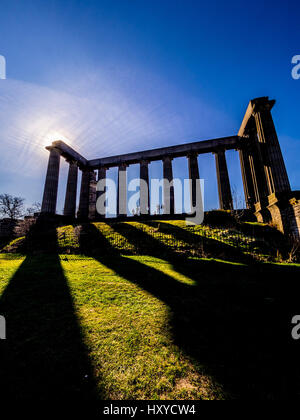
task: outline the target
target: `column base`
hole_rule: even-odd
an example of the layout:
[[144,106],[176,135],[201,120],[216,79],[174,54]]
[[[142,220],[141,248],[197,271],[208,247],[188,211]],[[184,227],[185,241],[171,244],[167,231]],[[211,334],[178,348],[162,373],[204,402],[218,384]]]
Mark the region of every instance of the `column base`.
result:
[[254,204],[254,214],[258,222],[263,223],[268,223],[270,222],[272,218],[270,213],[267,207],[268,202],[264,200],[262,203],[262,201]]
[[270,213],[272,218],[272,222],[276,225],[279,230],[285,234],[291,235],[297,239],[300,239],[300,191],[291,191],[293,192],[282,193],[278,193],[268,196],[268,205],[267,207]]
[[85,214],[81,214],[80,212],[77,212],[77,215],[76,220],[79,221],[86,222],[84,221],[89,221],[89,216]]

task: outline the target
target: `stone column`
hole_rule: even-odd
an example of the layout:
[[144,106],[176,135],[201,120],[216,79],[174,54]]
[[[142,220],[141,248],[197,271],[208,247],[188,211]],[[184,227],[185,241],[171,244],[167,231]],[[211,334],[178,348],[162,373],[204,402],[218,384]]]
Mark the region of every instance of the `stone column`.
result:
[[253,182],[255,199],[255,203],[262,203],[262,205],[266,205],[265,204],[269,193],[266,176],[264,169],[263,157],[261,148],[257,138],[256,129],[250,129],[249,132],[249,156],[250,168]]
[[54,214],[56,213],[57,196],[59,175],[60,159],[60,152],[54,148],[50,147],[46,149],[50,151],[50,152],[44,190],[41,212],[43,213]]
[[69,168],[67,184],[65,200],[64,211],[64,215],[70,217],[75,217],[76,209],[77,186],[78,174],[78,166],[76,161],[70,161],[69,164]]
[[264,168],[263,158],[263,154],[261,149],[261,145],[258,140],[255,125],[254,118],[248,123],[252,126],[248,128],[248,144],[249,162],[254,192],[254,212],[259,222],[268,222],[270,219],[270,214],[267,208],[268,202],[267,198],[269,193],[266,176]]
[[172,159],[168,156],[163,158],[163,190],[164,210],[164,214],[168,214],[173,215],[174,213],[174,191],[173,180]]
[[224,210],[229,210],[233,209],[232,197],[229,178],[226,160],[225,154],[225,150],[220,150],[215,153],[216,166],[217,176],[218,188],[220,208]]
[[250,156],[249,157],[250,165],[254,186],[256,202],[264,203],[268,194],[268,188],[264,170],[264,168],[261,163],[260,154],[260,150],[254,145]]
[[[97,200],[101,197],[105,202],[106,196],[106,172],[107,168],[105,167],[100,167],[98,170],[98,182],[101,181],[104,187],[104,190],[102,191],[96,191],[96,200]],[[105,215],[107,214],[103,213],[101,214],[97,212],[97,217],[101,218],[105,218]]]
[[127,215],[127,165],[125,164],[121,164],[118,169],[118,182],[117,203],[117,217],[121,216],[126,217]]
[[87,219],[89,215],[89,201],[90,185],[91,173],[89,169],[83,167],[82,172],[82,177],[81,184],[80,197],[78,214],[78,218],[83,219]]
[[96,217],[97,212],[96,211],[96,187],[97,183],[96,178],[96,173],[93,171],[92,170],[90,174],[89,193],[89,219],[94,220]]
[[269,195],[274,193],[289,192],[292,190],[291,189],[284,161],[278,139],[271,112],[271,110],[275,103],[275,101],[267,98],[260,98],[253,101],[253,111],[259,142],[262,150],[264,166],[268,185],[268,189]]
[[247,149],[247,144],[244,148],[239,150],[239,154],[241,169],[244,191],[246,206],[249,210],[254,208],[255,198],[255,194],[254,187],[251,170],[249,153]]
[[149,176],[148,165],[148,161],[144,160],[140,162],[140,181],[141,179],[140,188],[140,211],[141,215],[146,215],[150,213],[150,205],[149,184]]
[[197,190],[197,183],[200,183],[199,172],[197,154],[191,154],[189,155],[188,156],[189,178],[191,182],[191,189],[190,194],[191,206],[192,208],[196,208],[197,202],[197,196],[196,198]]

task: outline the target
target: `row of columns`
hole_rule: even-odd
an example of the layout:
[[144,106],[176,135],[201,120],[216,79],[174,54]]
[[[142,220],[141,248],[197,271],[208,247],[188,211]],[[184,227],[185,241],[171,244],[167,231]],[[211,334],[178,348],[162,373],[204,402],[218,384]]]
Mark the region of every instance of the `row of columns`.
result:
[[[291,188],[271,113],[275,101],[271,101],[267,98],[258,98],[251,101],[239,132],[239,136],[243,137],[238,147],[247,208],[251,209],[259,221],[268,221],[272,219],[276,224],[284,226],[281,231],[296,231],[299,237],[299,204],[295,196],[291,196]],[[55,215],[56,209],[61,152],[53,145],[47,148],[50,152],[41,212]],[[78,211],[77,216],[82,219],[99,217],[96,212],[96,201],[103,193],[105,198],[106,191],[96,193],[96,180],[94,171],[86,167],[79,167],[82,171],[82,178]],[[215,158],[220,208],[226,210],[233,209],[233,204],[225,153],[220,142],[214,152]],[[78,175],[78,165],[76,161],[70,160],[64,208],[64,216],[75,218]],[[163,178],[164,212],[168,214],[174,214],[174,186],[171,184],[173,180],[172,157],[168,156],[162,156],[163,166]],[[149,214],[150,201],[149,192],[149,162],[143,159],[140,163],[140,177],[141,181],[140,190],[140,208],[141,214]],[[121,164],[118,169],[117,215],[127,215],[127,164]],[[197,185],[199,177],[199,171],[197,153],[187,155],[191,193],[191,207],[196,208]],[[106,168],[101,166],[98,170],[98,181],[106,179]]]
[[[60,152],[54,147],[48,147],[50,152],[43,199],[42,208],[43,213],[55,214],[56,209],[60,161]],[[87,219],[92,213],[96,214],[95,209],[91,209],[91,201],[95,208],[95,203],[100,195],[105,194],[105,190],[96,193],[96,182],[94,171],[88,168],[81,168],[82,172],[79,205],[77,217],[83,219]],[[223,149],[215,152],[220,209],[232,209],[232,198],[225,154]],[[68,161],[69,167],[64,208],[64,215],[70,217],[75,217],[76,210],[78,171],[78,165],[76,161]],[[168,156],[163,157],[163,174],[164,182],[163,186],[164,208],[164,213],[173,215],[175,211],[174,196],[172,158]],[[143,159],[140,163],[140,178],[142,181],[140,187],[140,208],[141,214],[150,214],[149,175],[149,162]],[[118,168],[117,216],[127,214],[127,164],[121,164]],[[196,208],[197,179],[199,180],[199,171],[197,153],[188,155],[188,162],[189,178],[191,182],[191,204],[192,208]],[[105,166],[98,169],[98,177],[97,181],[104,181],[105,186],[106,170]]]
[[[233,205],[228,171],[225,154],[225,151],[219,151],[215,153],[218,186],[220,209],[232,209]],[[172,183],[173,177],[172,158],[167,156],[162,159],[163,163],[163,178],[166,182],[163,184],[164,212],[167,214],[174,214],[175,210],[175,202],[174,187]],[[149,214],[150,210],[149,175],[149,162],[145,160],[140,162],[140,179],[143,181],[140,185],[140,208],[141,214]],[[117,215],[127,214],[127,165],[123,164],[118,167]],[[196,207],[197,180],[200,180],[197,153],[188,155],[189,178],[191,181],[191,203],[192,209]],[[100,167],[98,173],[98,181],[105,179],[106,175],[106,167]],[[105,190],[97,194],[97,198],[101,194],[105,194]]]

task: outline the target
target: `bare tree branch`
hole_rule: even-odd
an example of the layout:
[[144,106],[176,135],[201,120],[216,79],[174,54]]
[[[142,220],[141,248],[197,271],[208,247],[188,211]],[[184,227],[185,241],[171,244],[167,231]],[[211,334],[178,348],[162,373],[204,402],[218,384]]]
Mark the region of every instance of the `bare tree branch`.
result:
[[20,218],[24,215],[24,199],[20,197],[14,197],[8,194],[1,194],[0,197],[0,214],[2,217],[6,217],[11,219],[14,220]]
[[40,213],[41,209],[41,204],[38,202],[34,202],[30,208],[29,206],[26,210],[26,215],[29,216],[34,216],[35,213]]

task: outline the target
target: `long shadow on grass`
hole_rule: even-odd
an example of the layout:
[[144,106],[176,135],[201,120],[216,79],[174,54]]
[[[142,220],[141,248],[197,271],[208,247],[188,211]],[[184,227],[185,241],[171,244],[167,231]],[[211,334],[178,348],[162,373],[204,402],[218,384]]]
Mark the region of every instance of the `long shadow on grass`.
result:
[[[294,383],[295,375],[291,373],[292,363],[288,364],[289,350],[286,324],[288,317],[282,301],[282,285],[281,278],[291,274],[291,270],[268,266],[241,266],[221,263],[214,261],[192,260],[181,258],[166,250],[164,245],[149,247],[151,255],[163,258],[170,262],[176,270],[189,276],[196,282],[196,286],[189,286],[178,282],[162,272],[137,261],[123,256],[111,246],[95,225],[84,225],[80,242],[82,252],[96,259],[126,279],[135,283],[163,301],[170,307],[172,315],[171,322],[175,343],[190,357],[199,368],[214,376],[232,396],[243,398],[278,399],[287,397],[289,393],[295,394]],[[130,241],[140,233],[139,229],[127,226],[119,231]],[[120,229],[114,224],[114,229]]]
[[[200,235],[195,234],[172,224],[165,223],[161,222],[156,222],[140,223],[141,226],[148,226],[153,228],[157,233],[168,234],[172,235],[171,243],[173,242],[172,248],[163,243],[158,237],[142,230],[132,225],[126,224],[116,224],[113,226],[114,230],[120,233],[124,232],[127,239],[132,243],[138,246],[143,251],[149,252],[150,248],[151,254],[159,256],[163,253],[167,258],[174,259],[176,247],[176,241],[179,241],[179,246],[181,241],[189,245],[194,249],[209,255],[217,256],[228,261],[237,262],[242,262],[246,263],[253,262],[253,258],[249,255],[244,254],[241,249],[221,242],[212,238],[208,238]],[[184,246],[182,252],[184,255]]]
[[12,238],[11,238],[5,237],[7,238],[1,238],[0,241],[0,251],[7,245],[11,242]]
[[45,228],[42,224],[37,224],[28,235],[24,250],[27,254],[24,261],[11,279],[0,300],[0,313],[5,316],[7,324],[7,339],[0,342],[2,353],[0,363],[1,390],[0,394],[2,399],[11,398],[22,400],[44,400],[51,401],[55,400],[72,401],[76,403],[85,400],[94,400],[94,382],[91,368],[82,339],[80,328],[76,316],[73,302],[68,285],[61,266],[56,247],[56,230],[54,226]]

